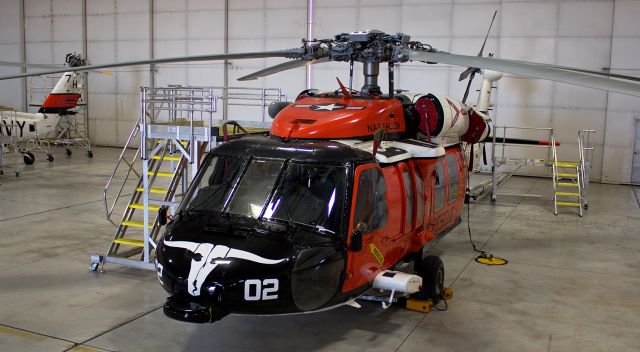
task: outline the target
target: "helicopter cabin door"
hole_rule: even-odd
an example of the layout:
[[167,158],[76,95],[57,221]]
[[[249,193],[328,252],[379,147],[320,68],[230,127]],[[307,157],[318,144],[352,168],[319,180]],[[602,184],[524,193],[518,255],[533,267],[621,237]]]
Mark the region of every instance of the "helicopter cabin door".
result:
[[403,195],[402,197],[403,203],[402,210],[403,208],[402,217],[402,225],[403,229],[393,240],[403,240],[405,243],[409,237],[410,238],[414,230],[416,221],[415,207],[416,200],[415,181],[413,175],[413,170],[405,163],[399,163],[397,166],[401,179]]
[[444,213],[446,212],[446,181],[447,181],[444,164],[444,158],[438,158],[432,171],[433,178],[432,195],[431,214],[429,218],[429,231],[434,234],[437,234],[441,225]]
[[[378,272],[387,268],[400,259],[408,236],[404,236],[403,199],[404,192],[401,174],[396,166],[389,166],[382,168],[376,164],[366,164],[356,168],[354,179],[354,194],[352,198],[347,244],[349,248],[347,267],[347,274],[343,288],[344,293],[370,283]],[[355,232],[362,235],[362,247],[358,250],[353,250],[352,244]]]

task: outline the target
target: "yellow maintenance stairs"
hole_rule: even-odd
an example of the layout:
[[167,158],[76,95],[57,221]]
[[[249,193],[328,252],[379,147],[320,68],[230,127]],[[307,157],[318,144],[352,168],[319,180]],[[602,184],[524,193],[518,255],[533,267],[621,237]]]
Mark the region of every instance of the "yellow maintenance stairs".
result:
[[594,146],[595,130],[580,130],[578,136],[579,161],[559,161],[554,157],[553,169],[554,205],[554,214],[558,216],[558,207],[577,207],[579,216],[583,217],[583,210],[588,208],[588,203],[586,193],[589,181],[590,171],[593,156]]
[[[190,182],[196,174],[202,158],[216,142],[219,130],[213,126],[213,114],[216,110],[216,98],[210,89],[199,89],[176,87],[164,88],[142,87],[141,92],[141,115],[131,132],[114,170],[104,189],[105,217],[117,227],[115,234],[106,255],[95,255],[91,257],[91,269],[96,271],[100,264],[111,263],[153,270],[152,254],[157,245],[157,240],[161,227],[158,221],[158,212],[163,206],[174,213]],[[119,222],[112,220],[114,210],[125,189],[131,189],[130,198]],[[124,179],[115,195],[111,198],[108,192],[117,173]],[[127,158],[128,150],[137,139],[140,145],[131,159]],[[123,171],[118,169],[122,165],[127,167]]]
[[[101,264],[110,263],[145,269],[154,270],[154,253],[161,230],[157,212],[164,206],[173,215],[197,172],[203,158],[216,144],[220,135],[225,140],[236,135],[264,131],[267,126],[264,122],[247,123],[255,128],[248,131],[233,121],[213,120],[213,115],[216,111],[217,98],[210,87],[171,87],[160,88],[141,87],[141,115],[131,132],[110,178],[105,186],[103,195],[106,218],[117,228],[106,255],[92,255],[90,269],[96,271]],[[117,200],[130,196],[120,220],[113,220],[115,211],[123,206]],[[139,141],[139,146],[131,156],[135,141]],[[119,186],[112,191],[119,181]],[[261,100],[265,104],[264,95]]]
[[[159,152],[155,155],[151,156],[146,174],[148,187],[144,187],[145,175],[141,175],[135,187],[123,216],[120,222],[107,255],[128,258],[136,255],[144,256],[145,242],[145,232],[149,237],[149,241],[155,249],[156,239],[160,231],[157,214],[160,207],[176,208],[177,204],[175,200],[179,187],[187,174],[189,163],[187,158],[180,152],[175,140],[160,139],[156,143],[161,147]],[[208,143],[198,143],[199,156]],[[178,141],[185,149],[189,149],[189,141]],[[145,196],[147,205],[145,210]]]

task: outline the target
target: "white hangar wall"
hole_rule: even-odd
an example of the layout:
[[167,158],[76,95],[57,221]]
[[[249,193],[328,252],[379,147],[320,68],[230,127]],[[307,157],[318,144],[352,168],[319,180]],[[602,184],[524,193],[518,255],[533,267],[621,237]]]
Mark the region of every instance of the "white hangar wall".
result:
[[[476,0],[431,1],[419,0],[315,0],[313,21],[314,37],[325,38],[340,32],[374,28],[389,32],[404,32],[441,50],[473,55],[477,54],[493,11],[499,11],[485,50],[502,58],[527,60],[592,69],[610,68],[613,72],[640,76],[640,27],[635,21],[640,15],[640,1],[622,0],[504,1]],[[159,57],[223,52],[225,40],[225,16],[228,20],[228,52],[269,50],[299,46],[301,37],[306,37],[307,0],[228,0],[228,7],[223,0],[156,0],[136,1],[114,0],[86,0],[86,49],[83,32],[83,0],[24,0],[26,61],[30,63],[61,63],[66,53],[85,50],[92,63]],[[577,153],[576,138],[578,129],[592,128],[597,130],[593,178],[615,183],[630,182],[635,120],[640,114],[640,98],[541,80],[506,75],[499,83],[495,100],[498,108],[491,113],[500,125],[555,128],[557,139],[563,143],[558,152],[563,159],[575,159]],[[149,66],[114,69],[114,76],[89,74],[90,133],[94,143],[100,145],[122,145],[138,115],[139,86],[150,84]],[[407,63],[398,66],[396,87],[418,92],[435,92],[461,98],[466,82],[458,83],[456,78],[464,68]],[[305,69],[292,70],[260,80],[240,83],[235,78],[281,61],[277,59],[230,61],[228,70],[230,86],[283,88],[292,99],[305,85]],[[156,86],[171,84],[223,86],[223,63],[160,64],[154,76]],[[20,1],[1,0],[0,21],[0,60],[16,61],[20,59]],[[313,67],[313,86],[322,90],[336,89],[335,76],[348,80],[346,64],[329,63]],[[0,104],[21,107],[23,98],[20,80],[0,82]],[[260,119],[259,110],[253,108],[229,107],[229,117],[238,120]],[[387,88],[386,70],[383,66],[380,77],[381,87]],[[0,73],[18,72],[19,68],[0,67]],[[353,86],[363,84],[359,76]],[[469,102],[474,102],[475,94],[471,94]],[[481,80],[476,77],[475,89]]]

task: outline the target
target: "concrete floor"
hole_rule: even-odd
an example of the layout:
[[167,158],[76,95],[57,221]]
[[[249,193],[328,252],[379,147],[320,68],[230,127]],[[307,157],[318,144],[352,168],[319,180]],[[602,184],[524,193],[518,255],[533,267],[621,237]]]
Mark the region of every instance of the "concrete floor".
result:
[[[465,226],[458,226],[437,248],[445,263],[447,285],[456,289],[447,311],[421,314],[393,306],[384,312],[377,304],[365,302],[360,310],[346,307],[322,313],[281,317],[230,316],[212,325],[196,325],[166,319],[160,308],[166,296],[156,280],[154,273],[108,265],[105,273],[88,271],[90,253],[105,253],[114,229],[103,217],[102,188],[117,157],[118,149],[96,148],[95,158],[90,160],[79,150],[68,160],[61,149],[55,149],[56,161],[50,165],[39,155],[36,165],[26,168],[18,179],[10,171],[0,178],[0,351],[7,351],[269,351],[307,350],[344,351],[362,350],[374,351],[638,351],[640,340],[640,208],[632,187],[591,184],[590,207],[584,218],[577,217],[574,209],[562,209],[560,215],[554,217],[549,199],[507,196],[499,198],[496,206],[483,201],[471,207],[471,224],[475,241],[490,253],[510,260],[507,266],[489,267],[475,263]],[[550,193],[550,179],[512,178],[502,190],[514,192]]]

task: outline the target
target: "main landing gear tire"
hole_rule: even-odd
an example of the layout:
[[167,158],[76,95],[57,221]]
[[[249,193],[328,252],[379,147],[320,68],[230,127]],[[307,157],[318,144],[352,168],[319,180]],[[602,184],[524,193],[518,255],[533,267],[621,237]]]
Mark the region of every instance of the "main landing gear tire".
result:
[[444,293],[444,266],[442,260],[437,256],[431,255],[426,257],[421,261],[417,262],[416,274],[421,277],[423,281],[421,289],[418,293],[415,294],[415,298],[423,300],[432,300],[434,306],[440,302],[443,298]]
[[35,162],[35,158],[34,154],[30,152],[27,152],[23,154],[23,160],[25,165],[31,165]]

